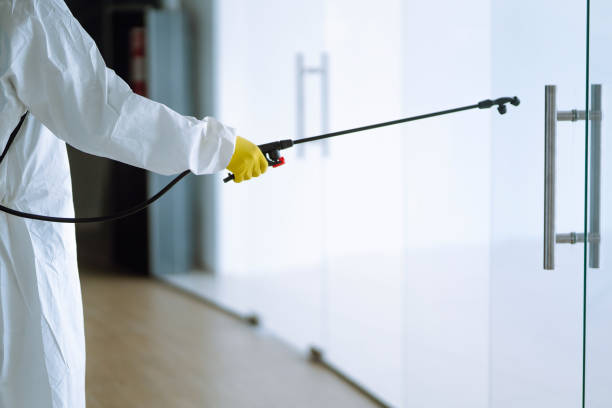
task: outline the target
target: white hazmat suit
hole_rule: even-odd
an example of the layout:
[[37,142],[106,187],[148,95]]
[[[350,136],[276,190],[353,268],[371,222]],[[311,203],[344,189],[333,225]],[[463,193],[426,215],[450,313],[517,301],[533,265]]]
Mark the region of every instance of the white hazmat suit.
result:
[[[174,174],[189,169],[196,174],[217,172],[227,167],[234,150],[235,132],[212,118],[201,120],[182,116],[164,106],[137,95],[111,70],[107,69],[95,44],[73,17],[62,0],[0,0],[0,153],[23,113],[30,112],[0,167],[0,204],[21,211],[63,217],[74,217],[68,159],[65,143],[92,154],[107,157],[163,174]],[[0,213],[0,408],[84,408],[85,353],[81,295],[77,267],[74,225],[28,220]]]

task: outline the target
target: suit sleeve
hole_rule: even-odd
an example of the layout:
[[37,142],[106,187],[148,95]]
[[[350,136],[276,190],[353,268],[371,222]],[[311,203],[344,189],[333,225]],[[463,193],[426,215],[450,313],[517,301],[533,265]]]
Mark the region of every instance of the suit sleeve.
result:
[[213,173],[225,169],[234,151],[235,131],[209,116],[202,120],[182,115],[163,105],[133,93],[127,84],[111,70],[107,68],[94,42],[70,13],[66,6],[56,0],[41,0],[31,3],[25,0],[19,1],[29,5],[33,9],[24,11],[25,19],[16,29],[15,35],[26,37],[17,58],[11,63],[11,81],[17,95],[28,110],[59,138],[76,148],[91,154],[106,157],[162,174],[175,174],[188,169],[197,174]]

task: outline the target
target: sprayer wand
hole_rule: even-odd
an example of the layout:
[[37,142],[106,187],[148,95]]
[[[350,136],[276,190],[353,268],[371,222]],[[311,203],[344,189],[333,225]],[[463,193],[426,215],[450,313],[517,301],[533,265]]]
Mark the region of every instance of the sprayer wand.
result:
[[[359,132],[376,128],[394,125],[398,124],[477,108],[484,109],[497,105],[500,114],[506,114],[506,102],[518,107],[520,100],[516,97],[511,98],[506,97],[493,100],[485,100],[473,105],[437,112],[407,118],[324,134],[317,136],[295,140],[288,139],[260,145],[258,146],[266,158],[269,165],[275,167],[285,164],[285,160],[280,154],[280,150],[289,148],[296,144],[306,143],[351,133]],[[63,223],[89,223],[110,221],[127,217],[143,210],[167,193],[173,186],[191,172],[186,170],[171,181],[159,192],[145,201],[132,207],[114,214],[94,217],[86,217],[70,218],[28,213],[16,210],[0,205],[0,211],[19,217],[36,220]],[[0,155],[0,164],[4,158],[17,135],[28,113],[27,112],[21,118],[17,126],[10,135],[8,143]],[[225,184],[235,177],[230,173],[224,180]]]
[[[497,105],[497,109],[500,114],[505,114],[507,110],[506,103],[516,106],[520,104],[519,97],[504,97],[493,100],[487,99],[476,104],[457,108],[410,117],[396,120],[369,125],[315,136],[296,140],[289,139],[263,144],[258,146],[265,157],[269,165],[275,168],[285,164],[285,159],[280,155],[280,150],[286,149],[298,144],[307,143],[329,138],[352,133],[360,132],[377,128],[395,125],[407,122],[419,120],[478,108],[481,109],[487,109]],[[234,179],[234,174],[229,174],[223,181],[226,183]]]

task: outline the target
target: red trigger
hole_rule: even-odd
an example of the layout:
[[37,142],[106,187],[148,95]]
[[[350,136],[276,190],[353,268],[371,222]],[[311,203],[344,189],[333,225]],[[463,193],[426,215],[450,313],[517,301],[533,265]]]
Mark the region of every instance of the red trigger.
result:
[[285,164],[285,159],[284,157],[280,157],[278,160],[278,163],[272,166],[274,168],[278,167]]

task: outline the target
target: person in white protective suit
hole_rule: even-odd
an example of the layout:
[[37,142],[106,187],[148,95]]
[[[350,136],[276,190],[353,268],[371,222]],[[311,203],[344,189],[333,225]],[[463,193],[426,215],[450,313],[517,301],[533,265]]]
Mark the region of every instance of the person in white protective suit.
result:
[[[235,173],[237,182],[264,173],[268,164],[255,145],[235,135],[234,130],[209,117],[202,120],[183,116],[162,105],[134,94],[125,82],[106,66],[95,44],[73,17],[62,0],[0,0],[0,153],[25,111],[29,114],[0,166],[0,204],[19,211],[62,217],[74,217],[68,158],[65,143],[89,153],[110,158],[166,175],[178,173],[188,169],[195,174],[213,173],[228,168]],[[80,408],[85,406],[85,350],[81,294],[77,267],[74,225],[24,219],[0,212],[0,408]]]

